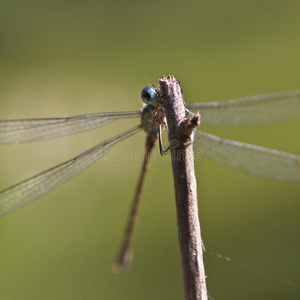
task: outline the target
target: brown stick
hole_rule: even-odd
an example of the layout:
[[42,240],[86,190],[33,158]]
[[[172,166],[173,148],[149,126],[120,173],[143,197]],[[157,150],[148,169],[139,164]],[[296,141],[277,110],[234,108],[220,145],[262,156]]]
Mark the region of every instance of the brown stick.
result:
[[200,121],[200,115],[196,114],[191,120],[186,118],[184,102],[179,84],[172,75],[167,78],[163,77],[160,81],[160,91],[163,98],[163,105],[166,112],[166,116],[169,130],[169,135],[175,192],[177,212],[177,219],[183,271],[185,291],[185,299],[196,299],[207,300],[207,295],[203,257],[202,244],[200,233],[200,226],[198,214],[197,195],[197,191],[194,167],[193,142],[193,134],[195,127],[199,125]]

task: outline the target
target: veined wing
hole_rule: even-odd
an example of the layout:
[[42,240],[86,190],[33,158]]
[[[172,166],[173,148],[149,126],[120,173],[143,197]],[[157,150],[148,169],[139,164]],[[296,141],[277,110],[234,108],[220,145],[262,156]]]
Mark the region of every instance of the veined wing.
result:
[[198,103],[187,105],[187,108],[195,112],[199,110],[201,117],[201,123],[204,124],[239,125],[251,125],[287,120],[300,117],[300,91],[289,91],[280,93],[268,94],[243,98],[221,102],[216,102]]
[[273,180],[295,182],[300,182],[300,156],[249,144],[223,139],[213,135],[196,130],[195,135],[194,148],[209,157],[215,160],[231,167],[237,169],[256,175],[266,177]]
[[47,139],[81,132],[96,128],[118,119],[131,118],[140,117],[140,112],[136,111],[137,112],[121,112],[101,113],[82,115],[74,116],[63,118],[47,118],[27,119],[5,120],[0,120],[0,144],[6,144],[17,143]]
[[141,130],[138,126],[128,131],[112,138],[80,154],[74,158],[58,165],[34,176],[0,192],[0,216],[4,215],[13,211],[36,199],[70,179],[103,157],[113,145],[127,138]]

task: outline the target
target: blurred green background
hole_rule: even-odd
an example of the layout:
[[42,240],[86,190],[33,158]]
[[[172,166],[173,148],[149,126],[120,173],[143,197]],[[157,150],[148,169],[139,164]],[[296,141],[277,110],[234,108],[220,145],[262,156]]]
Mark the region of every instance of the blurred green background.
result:
[[[95,112],[137,110],[141,108],[140,91],[151,80],[156,84],[162,75],[174,74],[181,83],[187,102],[218,101],[258,94],[299,89],[300,69],[300,2],[295,0],[279,1],[125,1],[29,1],[0,0],[0,119],[66,116]],[[135,258],[131,269],[127,274],[116,275],[110,270],[119,248],[140,168],[141,161],[104,160],[36,202],[0,219],[0,299],[184,299],[184,292],[176,224],[175,204],[170,160],[158,158],[152,162],[143,197],[143,201],[134,246]],[[243,174],[207,159],[196,164],[198,184],[199,211],[203,238],[206,247],[205,260],[208,291],[213,299],[299,299],[300,292],[299,271],[299,185],[276,182]],[[137,121],[127,120],[87,133],[42,142],[0,146],[0,190],[52,166],[68,159],[104,140],[133,126]],[[227,138],[300,154],[299,119],[289,122],[244,128],[202,126],[202,130]],[[140,133],[115,147],[119,151],[144,149],[144,134]],[[230,262],[209,252],[231,258]]]

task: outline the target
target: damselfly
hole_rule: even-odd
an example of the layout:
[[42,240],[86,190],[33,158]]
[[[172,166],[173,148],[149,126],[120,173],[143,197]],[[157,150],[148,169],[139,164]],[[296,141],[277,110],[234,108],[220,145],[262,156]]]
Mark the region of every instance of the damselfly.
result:
[[[96,128],[120,119],[141,118],[141,125],[135,127],[110,139],[105,141],[69,160],[25,180],[0,192],[0,216],[5,215],[34,200],[65,182],[100,159],[116,144],[144,129],[147,135],[146,142],[146,150],[141,174],[131,213],[131,217],[127,227],[125,243],[119,261],[119,267],[124,270],[131,260],[130,247],[143,185],[151,151],[158,137],[162,126],[167,127],[164,122],[163,96],[159,95],[159,90],[152,87],[147,87],[142,90],[142,99],[146,104],[142,111],[97,113],[70,117],[5,120],[0,121],[0,144],[6,144],[26,142],[48,139],[78,133]],[[231,167],[257,175],[280,181],[300,182],[300,156],[266,148],[220,138],[197,130],[194,137],[194,149],[213,159]],[[198,103],[187,105],[187,111],[200,112],[202,124],[235,125],[254,125],[278,121],[288,120],[300,117],[300,91],[286,92],[249,97],[221,102]]]

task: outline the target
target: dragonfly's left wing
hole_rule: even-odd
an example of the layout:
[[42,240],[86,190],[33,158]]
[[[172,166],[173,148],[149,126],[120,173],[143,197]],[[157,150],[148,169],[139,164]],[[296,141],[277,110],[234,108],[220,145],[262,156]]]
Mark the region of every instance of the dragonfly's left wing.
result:
[[136,127],[124,133],[110,139],[80,154],[74,158],[58,165],[34,176],[0,192],[0,216],[4,215],[13,211],[36,199],[52,190],[73,177],[103,157],[112,146],[134,134],[142,129],[138,127]]
[[59,118],[46,118],[26,119],[4,120],[0,120],[0,144],[7,144],[43,140],[77,133],[99,127],[118,119],[133,118],[140,117],[140,111],[135,111],[133,112],[113,112],[90,114]]
[[237,169],[256,175],[266,177],[273,180],[295,182],[300,182],[300,156],[295,155],[279,151],[240,142],[223,139],[213,135],[199,131],[195,131],[194,151],[198,151],[215,160],[231,167]]
[[281,121],[288,120],[300,117],[300,91],[289,91],[291,92],[286,92],[254,96],[232,100],[221,102],[213,102],[189,104],[187,108],[192,111],[195,112],[199,111],[201,116],[201,124],[208,124],[233,125],[252,125],[272,122],[275,121]]

